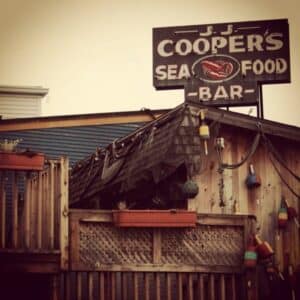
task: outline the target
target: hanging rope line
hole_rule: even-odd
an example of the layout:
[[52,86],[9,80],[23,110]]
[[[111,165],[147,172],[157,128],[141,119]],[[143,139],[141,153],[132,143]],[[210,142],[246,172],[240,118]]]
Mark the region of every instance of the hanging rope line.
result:
[[269,152],[273,155],[276,160],[290,173],[297,181],[300,181],[300,176],[299,176],[290,169],[286,164],[274,146],[271,142],[262,131],[262,136],[268,151]]
[[259,144],[260,139],[261,135],[260,133],[257,133],[251,146],[248,152],[246,153],[244,158],[239,162],[235,164],[231,164],[223,163],[222,160],[221,155],[221,151],[218,147],[217,149],[218,157],[221,168],[226,169],[235,169],[243,165],[246,161],[252,157],[256,150]]
[[296,193],[284,178],[282,174],[281,174],[272,157],[270,155],[270,160],[274,168],[281,180],[287,187],[293,195],[297,197],[299,200],[300,198],[300,194],[297,194],[297,191]]

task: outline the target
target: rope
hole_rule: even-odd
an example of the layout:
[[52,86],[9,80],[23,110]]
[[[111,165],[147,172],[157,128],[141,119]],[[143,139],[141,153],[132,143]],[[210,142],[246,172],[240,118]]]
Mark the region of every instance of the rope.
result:
[[267,138],[263,132],[262,131],[262,136],[264,140],[268,151],[272,153],[274,157],[289,173],[298,181],[300,181],[300,176],[299,176],[295,173],[287,166],[282,158],[269,139]]
[[295,192],[292,188],[287,182],[282,175],[274,162],[273,158],[271,156],[269,157],[272,164],[274,168],[281,180],[287,187],[293,195],[297,197],[299,199],[300,199],[300,195]]
[[221,168],[226,169],[235,169],[239,167],[245,163],[248,159],[252,157],[256,150],[258,146],[260,140],[261,134],[259,133],[257,133],[251,146],[249,150],[241,161],[236,164],[225,164],[222,162],[221,153],[220,149],[217,148],[218,157]]

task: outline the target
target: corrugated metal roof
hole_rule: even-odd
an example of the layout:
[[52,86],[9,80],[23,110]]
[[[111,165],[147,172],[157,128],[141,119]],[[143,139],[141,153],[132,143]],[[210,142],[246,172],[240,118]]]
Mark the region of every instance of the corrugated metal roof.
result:
[[82,126],[63,128],[50,128],[35,130],[1,132],[0,137],[1,140],[6,139],[22,139],[22,141],[18,147],[23,149],[26,148],[30,148],[31,150],[45,153],[50,158],[57,158],[65,155],[69,157],[71,166],[77,161],[86,157],[95,151],[97,147],[104,147],[111,143],[116,139],[127,135],[142,125],[143,124],[130,123],[128,124],[98,125],[88,126]]

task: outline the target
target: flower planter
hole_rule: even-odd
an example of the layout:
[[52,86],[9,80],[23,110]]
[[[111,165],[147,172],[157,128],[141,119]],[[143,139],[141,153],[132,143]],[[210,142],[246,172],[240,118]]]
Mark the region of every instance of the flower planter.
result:
[[195,227],[197,218],[196,213],[191,211],[181,210],[121,210],[117,211],[113,211],[113,220],[115,225],[119,227]]
[[3,151],[4,152],[0,152],[0,169],[19,170],[34,170],[38,171],[43,170],[45,159],[45,155],[41,153],[34,153],[30,155],[26,153],[11,152],[7,152]]

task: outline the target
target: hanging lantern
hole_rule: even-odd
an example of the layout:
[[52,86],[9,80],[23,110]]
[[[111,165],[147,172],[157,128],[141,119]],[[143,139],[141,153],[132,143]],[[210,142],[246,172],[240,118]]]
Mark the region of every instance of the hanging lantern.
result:
[[255,241],[257,245],[256,249],[258,254],[259,258],[264,259],[271,257],[274,253],[273,249],[272,248],[269,244],[268,242],[264,241],[261,240],[258,235],[255,235]]
[[254,170],[253,164],[250,164],[249,167],[249,173],[246,179],[246,184],[249,189],[259,187],[261,184],[260,179],[256,174]]
[[278,227],[282,229],[286,227],[288,220],[288,213],[287,209],[284,204],[285,203],[282,203],[280,208],[278,212]]
[[244,256],[244,266],[247,268],[252,268],[256,267],[257,261],[257,255],[256,248],[254,245],[253,237],[250,237],[247,249],[246,250]]

